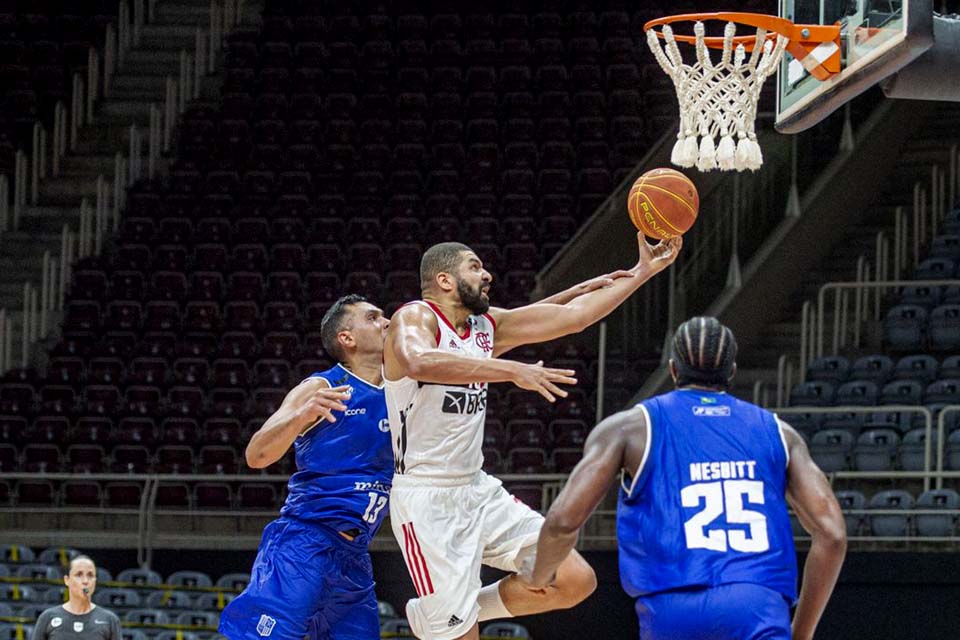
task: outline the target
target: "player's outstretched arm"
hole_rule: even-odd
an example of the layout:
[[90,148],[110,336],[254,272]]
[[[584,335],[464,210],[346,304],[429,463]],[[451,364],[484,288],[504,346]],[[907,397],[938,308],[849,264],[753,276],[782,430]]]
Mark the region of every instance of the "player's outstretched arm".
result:
[[812,537],[811,547],[805,563],[802,587],[792,626],[794,640],[811,639],[836,583],[845,555],[847,543],[844,516],[825,476],[810,456],[807,446],[798,433],[785,423],[781,422],[789,453],[787,500],[796,513],[802,526]]
[[613,272],[594,277],[574,285],[563,291],[554,294],[536,302],[536,304],[556,304],[561,305],[566,304],[578,297],[586,294],[597,289],[606,288],[613,285],[614,281],[620,278],[631,278],[635,276],[634,272],[630,270],[618,270]]
[[446,384],[465,384],[487,382],[511,382],[522,388],[538,392],[551,402],[557,397],[566,397],[567,393],[556,385],[563,384],[575,384],[574,371],[566,369],[553,369],[544,367],[542,362],[532,365],[514,361],[472,357],[441,351],[436,345],[437,320],[432,311],[420,305],[410,305],[399,309],[392,319],[387,334],[384,347],[384,368],[386,380],[395,380],[407,377],[423,382]]
[[580,528],[599,505],[615,477],[624,466],[624,457],[628,438],[635,438],[636,446],[645,447],[645,439],[639,443],[638,429],[645,433],[643,413],[638,409],[630,409],[616,414],[600,422],[591,432],[585,443],[583,457],[571,473],[564,487],[550,508],[539,535],[535,565],[530,576],[524,576],[533,587],[542,588],[552,581],[557,569],[575,545]]
[[264,468],[282,458],[297,437],[309,427],[321,420],[336,422],[333,411],[345,411],[347,406],[342,403],[350,399],[349,386],[340,386],[331,388],[325,379],[316,377],[305,380],[289,392],[281,405],[277,410],[252,437],[245,450],[246,462],[250,468]]
[[497,325],[494,356],[520,345],[543,342],[581,331],[607,316],[648,280],[674,262],[682,246],[681,236],[651,246],[642,234],[638,234],[639,258],[636,265],[628,271],[634,276],[615,279],[609,286],[598,288],[576,297],[564,304],[552,304],[541,302],[510,310],[491,308],[490,313]]

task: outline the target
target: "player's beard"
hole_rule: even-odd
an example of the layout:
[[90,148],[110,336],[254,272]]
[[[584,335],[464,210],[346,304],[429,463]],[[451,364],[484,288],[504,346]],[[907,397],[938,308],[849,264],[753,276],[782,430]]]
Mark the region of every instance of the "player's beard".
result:
[[481,292],[483,284],[478,285],[475,289],[471,289],[467,283],[462,279],[457,281],[457,290],[462,304],[474,315],[481,315],[487,312],[490,306],[489,300],[483,298]]

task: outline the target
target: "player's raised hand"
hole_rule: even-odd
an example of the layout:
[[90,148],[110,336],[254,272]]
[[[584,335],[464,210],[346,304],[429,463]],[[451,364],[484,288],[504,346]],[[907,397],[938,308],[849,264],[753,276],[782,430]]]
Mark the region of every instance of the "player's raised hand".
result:
[[638,239],[639,253],[638,267],[643,266],[655,272],[662,271],[675,261],[682,247],[683,241],[681,236],[676,237],[651,245],[642,232],[637,234]]
[[344,403],[350,399],[350,386],[343,385],[336,387],[319,389],[311,394],[300,408],[299,413],[311,423],[323,418],[332,423],[336,421],[332,411],[346,411],[347,407]]
[[551,402],[555,402],[556,397],[566,397],[568,393],[556,385],[561,384],[576,384],[575,371],[567,369],[557,369],[544,367],[543,362],[539,361],[535,364],[516,363],[517,366],[512,381],[516,386],[528,390],[535,391]]

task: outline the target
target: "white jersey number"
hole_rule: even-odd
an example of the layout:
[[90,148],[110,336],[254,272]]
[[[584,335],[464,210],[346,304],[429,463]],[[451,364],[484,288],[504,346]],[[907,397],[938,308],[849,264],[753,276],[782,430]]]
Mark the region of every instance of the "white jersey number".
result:
[[[703,500],[703,508],[683,524],[688,549],[706,549],[726,553],[728,546],[735,551],[753,553],[767,551],[769,547],[766,518],[762,513],[744,508],[744,501],[754,504],[764,504],[763,482],[750,480],[728,480],[720,482],[699,483],[686,486],[681,492],[681,502],[684,507],[697,508]],[[725,512],[728,524],[747,524],[749,533],[739,529],[725,530],[721,528],[708,528],[711,523]]]
[[374,492],[368,492],[370,501],[363,515],[363,520],[371,524],[375,524],[381,512],[388,502],[388,497]]

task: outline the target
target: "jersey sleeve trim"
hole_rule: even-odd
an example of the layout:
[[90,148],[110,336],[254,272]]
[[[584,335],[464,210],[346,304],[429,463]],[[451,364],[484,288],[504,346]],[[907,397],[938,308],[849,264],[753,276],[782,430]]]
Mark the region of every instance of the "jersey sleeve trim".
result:
[[778,433],[784,450],[786,463],[784,467],[788,467],[790,462],[790,454],[784,430],[785,423],[774,413],[774,418],[777,425]]
[[631,483],[629,487],[625,486],[623,472],[621,475],[621,485],[628,497],[632,497],[632,493],[649,457],[652,446],[652,421],[646,406],[642,404],[637,405],[642,411],[644,415],[647,430],[645,448],[642,458],[632,477]]
[[484,313],[483,316],[487,318],[491,325],[494,330],[495,332],[497,327],[497,326],[496,322],[492,316],[488,313]]

